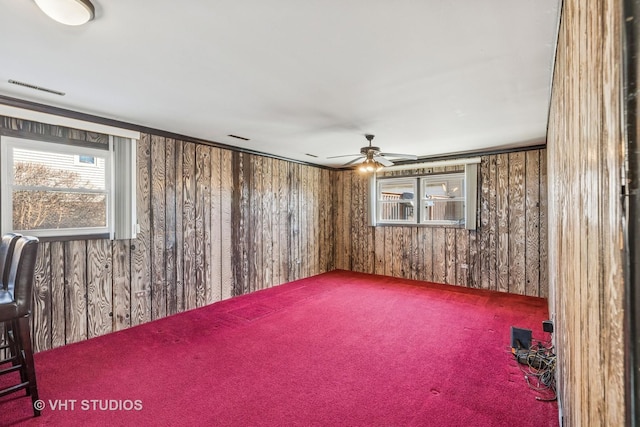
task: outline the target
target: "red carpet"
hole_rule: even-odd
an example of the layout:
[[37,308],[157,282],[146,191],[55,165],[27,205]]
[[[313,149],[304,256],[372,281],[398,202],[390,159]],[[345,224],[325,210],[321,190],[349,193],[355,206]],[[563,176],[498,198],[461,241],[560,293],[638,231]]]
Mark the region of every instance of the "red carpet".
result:
[[537,401],[508,350],[510,325],[533,329],[534,336],[541,336],[541,321],[547,317],[546,300],[341,271],[336,271],[226,301],[101,337],[35,355],[40,395],[46,406],[40,418],[31,418],[30,399],[20,393],[0,399],[0,425],[167,426],[337,426],[558,426],[557,404]]

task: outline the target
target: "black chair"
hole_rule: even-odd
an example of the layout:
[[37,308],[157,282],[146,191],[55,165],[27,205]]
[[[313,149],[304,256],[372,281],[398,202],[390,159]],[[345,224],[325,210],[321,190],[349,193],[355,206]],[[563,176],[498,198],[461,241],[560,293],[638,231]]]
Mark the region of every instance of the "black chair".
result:
[[22,235],[14,233],[8,233],[3,236],[0,242],[0,270],[3,274],[0,274],[0,289],[5,291],[8,289],[8,285],[9,267],[13,253],[15,245],[18,239]]
[[[3,236],[0,242],[0,291],[8,291],[8,284],[9,268],[13,254],[15,244],[20,236],[22,235],[14,233],[8,233]],[[14,366],[18,364],[18,357],[16,355],[18,351],[15,340],[10,332],[10,328],[0,323],[0,326],[3,326],[5,330],[5,344],[0,346],[0,350],[9,350],[9,355],[6,359],[0,360],[0,365],[8,362],[12,362]],[[0,369],[0,374],[4,372],[4,370]]]
[[0,397],[24,389],[31,397],[35,416],[40,416],[40,410],[36,409],[35,403],[38,399],[38,395],[31,339],[30,327],[31,307],[33,296],[33,281],[39,240],[34,237],[23,236],[16,239],[13,251],[6,256],[10,258],[7,275],[3,270],[2,276],[7,278],[4,289],[0,289],[0,322],[3,322],[8,333],[9,341],[10,357],[1,363],[11,362],[12,366],[0,371],[0,375],[7,374],[18,370],[20,374],[20,382],[0,390]]

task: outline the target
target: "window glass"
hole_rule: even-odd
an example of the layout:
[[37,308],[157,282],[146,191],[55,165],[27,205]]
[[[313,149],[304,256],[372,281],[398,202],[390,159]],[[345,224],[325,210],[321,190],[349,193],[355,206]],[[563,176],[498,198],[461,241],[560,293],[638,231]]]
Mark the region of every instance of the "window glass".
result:
[[[111,151],[23,139],[3,137],[2,166],[2,223],[4,232],[13,231],[28,233],[42,237],[53,236],[65,236],[109,233],[111,228],[110,159]],[[92,167],[88,168],[80,160],[92,159]]]
[[464,174],[452,174],[448,175],[438,175],[422,178],[422,218],[421,222],[426,223],[432,222],[455,223],[464,223],[465,215],[464,184]]
[[384,177],[377,179],[375,214],[375,223],[386,224],[426,224],[452,226],[456,227],[465,225],[467,215],[466,186],[466,172],[449,172],[444,173],[404,177]]
[[79,155],[78,158],[78,163],[86,164],[91,165],[95,165],[96,163],[96,158],[92,156],[84,155]]
[[416,184],[415,180],[395,180],[383,180],[379,181],[378,202],[378,220],[384,222],[406,222],[415,223],[416,218],[415,205]]

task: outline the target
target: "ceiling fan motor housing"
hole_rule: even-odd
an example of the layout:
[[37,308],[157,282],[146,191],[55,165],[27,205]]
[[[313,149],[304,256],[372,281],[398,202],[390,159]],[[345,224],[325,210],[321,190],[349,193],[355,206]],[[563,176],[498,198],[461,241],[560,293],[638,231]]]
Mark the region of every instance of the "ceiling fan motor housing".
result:
[[374,155],[378,155],[376,154],[380,153],[380,148],[375,146],[369,146],[365,147],[362,147],[360,151],[361,154],[366,156],[367,155],[371,152],[373,152]]

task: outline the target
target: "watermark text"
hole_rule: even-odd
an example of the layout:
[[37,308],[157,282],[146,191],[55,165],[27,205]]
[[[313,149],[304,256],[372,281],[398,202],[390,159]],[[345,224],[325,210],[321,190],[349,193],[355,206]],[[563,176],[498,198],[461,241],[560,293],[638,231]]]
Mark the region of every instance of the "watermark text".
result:
[[74,411],[78,410],[83,411],[141,411],[143,408],[142,400],[120,399],[50,399],[46,400],[37,400],[34,404],[34,409],[41,410],[47,408],[53,411]]

